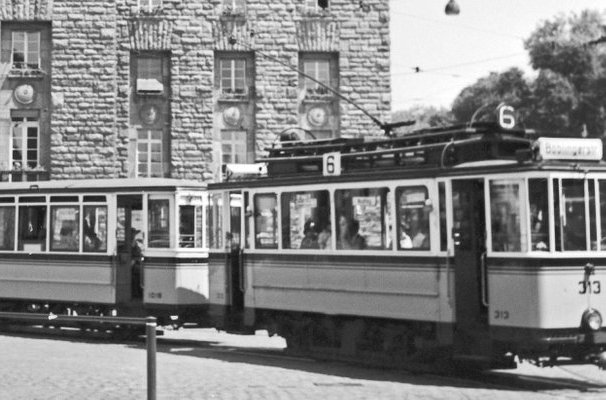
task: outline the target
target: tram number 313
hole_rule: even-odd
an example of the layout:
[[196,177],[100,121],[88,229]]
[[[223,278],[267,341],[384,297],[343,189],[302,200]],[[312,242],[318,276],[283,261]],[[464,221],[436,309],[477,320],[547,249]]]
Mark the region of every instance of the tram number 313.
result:
[[593,294],[600,294],[601,292],[601,282],[597,280],[595,281],[594,281],[585,280],[578,283],[579,287],[579,293],[582,294],[592,293]]

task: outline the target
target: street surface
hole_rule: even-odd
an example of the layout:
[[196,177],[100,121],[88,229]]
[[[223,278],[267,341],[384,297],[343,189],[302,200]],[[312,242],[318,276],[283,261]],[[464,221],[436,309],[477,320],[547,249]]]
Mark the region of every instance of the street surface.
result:
[[[374,369],[337,363],[319,362],[279,355],[284,343],[280,337],[269,338],[261,332],[254,336],[231,335],[208,329],[188,329],[166,332],[164,337],[159,337],[157,359],[157,399],[221,399],[232,400],[367,399],[404,399],[409,400],[434,399],[488,399],[492,400],[519,399],[606,399],[606,373],[593,366],[576,366],[539,369],[524,363],[516,373],[492,374],[483,379],[470,379]],[[73,399],[146,399],[146,351],[144,342],[118,344],[99,341],[43,337],[0,333],[0,400]]]

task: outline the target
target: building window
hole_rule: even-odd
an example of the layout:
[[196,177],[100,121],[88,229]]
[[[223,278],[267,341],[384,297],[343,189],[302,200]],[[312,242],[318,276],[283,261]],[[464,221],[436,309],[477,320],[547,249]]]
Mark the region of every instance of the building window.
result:
[[247,0],[223,0],[223,8],[224,12],[232,13],[236,12],[237,13],[241,13],[245,11],[246,1]]
[[301,80],[303,89],[310,95],[330,95],[333,93],[326,89],[326,86],[338,91],[338,69],[337,65],[338,55],[331,53],[300,53],[300,69],[308,76],[314,79],[313,80],[306,77]]
[[18,69],[40,69],[40,32],[16,31],[12,31],[12,67]]
[[236,163],[246,163],[246,148],[247,138],[246,131],[224,130],[222,134],[221,146],[222,150],[222,160],[223,164]]
[[305,0],[305,5],[307,9],[314,10],[324,10],[328,9],[329,5],[329,0]]
[[160,57],[145,56],[141,56],[136,58],[136,90],[138,94],[164,94],[164,59]]
[[39,155],[38,147],[39,139],[39,123],[37,118],[12,117],[12,136],[11,140],[12,144],[11,158],[12,156],[11,164],[13,170],[30,169],[36,168],[39,163],[38,157]]
[[162,0],[139,0],[139,8],[140,10],[151,11],[158,8],[162,7]]
[[[327,60],[305,60],[303,66],[303,72],[318,81],[327,86],[330,86],[330,62]],[[308,78],[305,78],[304,85],[306,91],[322,94],[328,93],[325,87],[318,83]]]
[[163,164],[163,151],[162,140],[163,132],[160,130],[148,130],[142,129],[137,131],[137,162],[137,176],[142,177],[164,177]]
[[219,80],[221,93],[242,94],[246,94],[247,90],[246,69],[247,59],[242,59],[226,58],[219,61],[220,78]]

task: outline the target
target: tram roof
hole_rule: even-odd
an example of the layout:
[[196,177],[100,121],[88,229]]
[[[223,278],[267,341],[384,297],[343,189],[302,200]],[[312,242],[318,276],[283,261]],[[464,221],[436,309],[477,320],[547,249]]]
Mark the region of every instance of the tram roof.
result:
[[35,181],[25,182],[4,182],[0,183],[0,192],[58,192],[62,191],[67,192],[89,192],[93,191],[100,192],[127,192],[150,191],[172,191],[178,189],[191,189],[202,190],[206,189],[206,184],[200,181],[169,178],[119,178],[115,179],[97,179],[63,180]]
[[[312,141],[281,141],[266,149],[269,155],[261,160],[247,174],[227,176],[223,184],[230,186],[255,186],[269,184],[285,184],[313,182],[323,178],[324,156],[329,153],[340,153],[341,175],[327,178],[336,181],[367,179],[387,179],[404,175],[408,178],[427,176],[445,176],[478,171],[492,173],[538,169],[569,170],[581,167],[592,169],[604,170],[606,164],[601,160],[602,146],[600,139],[593,139],[591,150],[599,146],[598,159],[565,159],[549,156],[541,153],[543,139],[533,130],[516,128],[506,129],[496,123],[480,122],[471,124],[420,130],[399,137],[341,138]],[[552,148],[571,140],[562,146],[584,146],[588,139],[572,138],[549,138]],[[260,173],[259,165],[266,165],[266,174]]]

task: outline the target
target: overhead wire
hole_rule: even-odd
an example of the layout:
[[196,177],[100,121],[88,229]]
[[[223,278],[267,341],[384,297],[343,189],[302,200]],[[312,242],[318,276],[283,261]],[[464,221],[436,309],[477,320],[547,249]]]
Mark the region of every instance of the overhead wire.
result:
[[392,10],[390,14],[398,15],[410,18],[422,20],[430,22],[441,25],[447,25],[463,29],[473,30],[478,32],[487,33],[499,36],[507,37],[519,40],[525,40],[525,38],[521,36],[506,33],[498,31],[487,30],[475,27],[455,23],[451,23],[443,21],[417,15],[406,13],[404,13]]
[[497,57],[493,57],[484,59],[449,65],[440,67],[426,68],[422,68],[417,66],[413,67],[404,67],[411,69],[411,72],[393,73],[391,74],[397,76],[408,75],[412,75],[422,73],[436,72],[466,66],[474,65],[499,60],[516,57],[518,56],[528,54],[523,52],[519,52],[511,54]]

